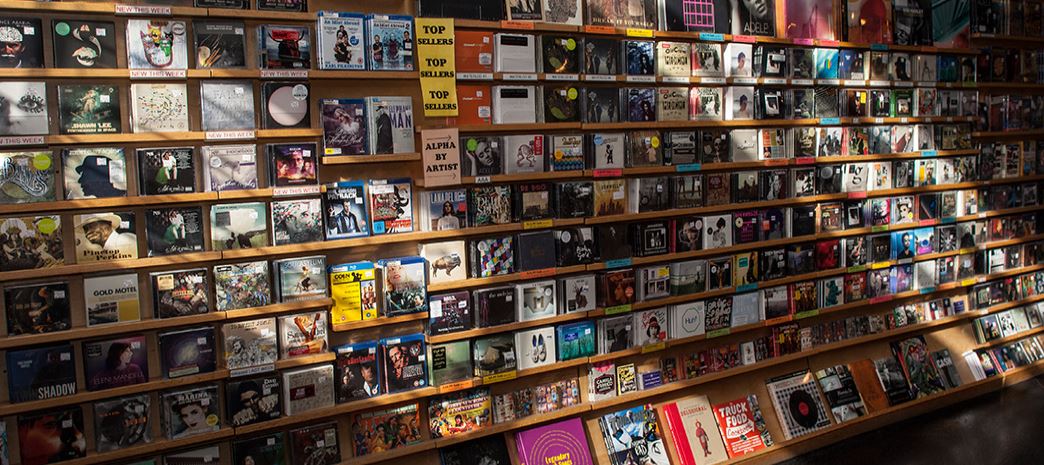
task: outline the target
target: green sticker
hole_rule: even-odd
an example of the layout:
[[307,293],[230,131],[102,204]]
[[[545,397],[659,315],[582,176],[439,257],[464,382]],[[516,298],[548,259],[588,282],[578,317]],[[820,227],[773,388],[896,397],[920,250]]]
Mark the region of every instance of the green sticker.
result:
[[36,223],[37,228],[42,234],[49,235],[54,233],[57,228],[57,224],[53,218],[47,217],[39,219]]
[[56,24],[54,29],[57,34],[61,36],[67,36],[71,32],[69,24],[65,22],[60,22]]
[[565,46],[568,51],[573,51],[576,47],[576,43],[575,39],[569,37],[566,41]]
[[569,88],[567,93],[568,99],[568,100],[573,101],[571,100],[576,100],[578,96],[578,92],[576,88]]
[[469,138],[467,141],[466,146],[467,150],[471,151],[475,151],[477,148],[478,144],[477,140],[473,138]]
[[50,168],[52,163],[51,157],[47,154],[39,153],[34,156],[33,160],[33,164],[36,169],[40,171],[46,170]]

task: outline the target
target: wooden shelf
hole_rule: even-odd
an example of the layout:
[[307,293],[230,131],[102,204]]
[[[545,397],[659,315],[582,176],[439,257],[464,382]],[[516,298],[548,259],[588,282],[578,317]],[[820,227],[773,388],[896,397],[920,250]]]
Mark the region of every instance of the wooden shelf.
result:
[[192,436],[175,440],[156,438],[150,443],[137,445],[109,452],[99,453],[92,451],[84,458],[63,461],[63,465],[84,465],[107,464],[132,458],[149,455],[156,455],[161,451],[172,451],[219,441],[232,438],[236,432],[230,427],[222,427],[220,430]]
[[[107,69],[53,68],[19,68],[17,69],[5,69],[0,73],[5,78],[74,78],[95,79],[112,78],[129,79],[132,70],[116,68]],[[211,71],[206,69],[186,69],[185,74],[187,79],[202,79],[211,77]],[[169,81],[176,81],[180,78],[163,79]]]
[[280,303],[263,306],[232,310],[228,310],[223,312],[225,320],[233,320],[247,318],[255,318],[293,312],[303,312],[311,309],[322,308],[329,308],[333,303],[333,299],[329,298],[321,298],[319,299],[314,299]]
[[45,268],[0,272],[0,282],[55,276],[64,276],[97,272],[149,268],[180,264],[193,264],[214,261],[221,259],[221,252],[213,251],[156,257],[143,257],[135,259],[112,261],[104,261],[78,264],[74,264]]
[[207,16],[222,18],[231,18],[249,20],[280,21],[309,22],[313,22],[317,19],[315,12],[293,12],[265,11],[242,9],[208,8]]
[[1016,138],[1031,137],[1044,136],[1044,129],[1029,129],[1025,130],[995,131],[978,131],[972,132],[972,138]]
[[143,332],[176,327],[184,327],[224,320],[226,315],[223,311],[203,314],[163,319],[149,319],[94,326],[72,328],[68,330],[45,333],[8,336],[0,339],[0,349],[4,349],[77,340],[135,332]]
[[1036,44],[1044,44],[1044,36],[1022,36],[999,34],[975,33],[971,33],[971,39],[987,42],[999,42],[1003,43],[1018,42],[1022,42]]
[[312,410],[268,421],[236,428],[236,436],[247,435],[277,429],[282,430],[305,423],[315,423],[328,418],[395,404],[431,396],[438,392],[432,386],[399,393],[382,395],[375,397]]
[[536,270],[529,272],[518,272],[502,275],[480,278],[472,278],[446,283],[430,283],[428,286],[428,292],[438,292],[507,283],[514,283],[520,281],[542,279],[549,279],[557,276],[582,272],[587,270],[585,265],[577,265],[568,267],[556,268],[552,268],[544,270]]
[[19,403],[8,403],[0,404],[0,416],[15,415],[31,411],[51,409],[63,406],[88,403],[99,400],[173,388],[207,382],[217,381],[228,377],[228,370],[218,370],[211,373],[198,374],[170,379],[161,378],[148,381],[144,383],[96,391],[83,391],[72,395],[42,400]]
[[439,335],[430,335],[426,337],[428,344],[435,344],[453,341],[469,339],[485,335],[516,331],[536,327],[556,325],[568,322],[584,319],[588,316],[586,312],[574,312],[536,320],[518,322],[488,327],[465,330]]
[[105,2],[43,2],[19,0],[7,0],[0,6],[0,10],[19,10],[30,11],[35,10],[68,12],[85,13],[93,13],[114,14],[115,10],[115,3]]
[[468,29],[481,29],[500,30],[508,32],[529,33],[533,31],[564,32],[569,32],[574,33],[580,31],[580,27],[575,25],[527,21],[499,21],[501,22],[454,18],[454,24],[455,28]]
[[[419,78],[419,73],[415,71],[379,71],[300,69],[307,72],[307,81],[314,79],[363,80],[414,80]],[[218,78],[245,79],[281,79],[294,80],[295,78],[268,77],[264,75],[268,70],[254,69],[211,69],[207,77]],[[306,79],[300,78],[304,82]]]
[[407,323],[417,321],[423,321],[429,318],[429,312],[420,312],[392,317],[381,317],[370,320],[365,320],[353,321],[332,325],[333,332],[346,332],[369,328]]
[[[426,440],[416,444],[397,448],[382,452],[365,455],[364,456],[352,457],[339,463],[339,465],[368,465],[378,463],[386,462],[434,449],[438,446],[433,440]],[[350,451],[343,451],[344,456],[350,454]]]
[[130,206],[142,206],[215,201],[219,198],[217,192],[198,192],[193,193],[144,196],[135,196],[89,199],[71,200],[60,200],[49,202],[44,202],[0,205],[0,214],[36,213],[69,210],[86,210],[104,208],[118,208]]
[[341,156],[324,156],[320,158],[323,165],[364,164],[370,164],[396,162],[404,162],[417,161],[421,160],[421,153],[411,153],[380,155]]
[[275,369],[280,371],[293,368],[297,368],[310,365],[333,362],[336,358],[336,353],[332,352],[325,352],[321,353],[295,357],[287,359],[281,359],[275,362]]
[[[491,183],[497,184],[501,183],[522,182],[538,182],[584,177],[586,172],[582,170],[572,170],[570,171],[554,171],[510,174],[506,174],[486,176],[465,176],[461,178],[460,185],[486,184]],[[415,181],[417,187],[425,187],[422,178]],[[440,188],[450,187],[452,186],[440,186]]]
[[981,344],[975,345],[971,350],[975,350],[991,348],[996,346],[1010,343],[1035,336],[1044,332],[1044,327],[1031,328],[1032,329],[997,339],[992,340]]

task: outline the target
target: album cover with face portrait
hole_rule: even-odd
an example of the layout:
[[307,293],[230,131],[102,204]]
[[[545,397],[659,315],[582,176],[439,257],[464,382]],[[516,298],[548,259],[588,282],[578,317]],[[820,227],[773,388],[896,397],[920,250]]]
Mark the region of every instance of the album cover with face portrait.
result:
[[197,387],[180,391],[166,392],[161,394],[163,429],[165,436],[169,439],[178,439],[217,431],[221,428],[220,407],[220,401],[217,385],[203,385]]
[[426,360],[426,352],[422,333],[398,337],[381,339],[380,346],[382,365],[382,370],[387,393],[395,393],[423,387],[427,385]]
[[317,183],[318,156],[315,143],[304,143],[300,144],[267,144],[267,149],[270,168],[270,182],[273,187],[288,187],[306,185],[313,185]]
[[144,383],[148,381],[148,348],[144,334],[114,339],[84,342],[83,355],[85,377],[88,391],[96,391]]
[[584,73],[598,75],[615,75],[620,73],[620,41],[613,39],[604,39],[588,37],[584,39],[583,44],[584,49],[583,53]]
[[135,225],[136,218],[134,212],[98,212],[73,216],[75,244],[77,263],[134,259],[138,257],[138,246]]
[[20,459],[22,464],[35,464],[54,463],[86,457],[85,428],[82,407],[78,405],[49,411],[25,414],[18,417],[18,439],[20,446]]
[[366,44],[364,27],[365,15],[354,13],[319,11],[318,16],[318,21],[316,29],[318,56],[318,69],[359,70],[364,70],[366,66]]
[[87,68],[96,69],[117,67],[116,46],[116,31],[114,23],[93,21],[56,19],[52,21],[52,40],[54,52],[54,68]]
[[120,88],[114,85],[84,84],[66,84],[58,86],[59,106],[59,129],[61,134],[100,134],[121,133],[122,121],[120,107]]
[[42,37],[44,32],[41,19],[31,18],[0,17],[0,43],[5,44],[0,52],[0,68],[40,68],[44,66]]
[[65,199],[69,200],[126,196],[127,190],[126,159],[122,148],[86,148],[84,149],[62,149]]
[[[368,128],[366,120],[366,105],[364,99],[321,99],[320,104],[321,118],[323,129],[323,135],[324,155],[362,155],[368,153]],[[303,106],[308,107],[307,99]],[[305,117],[302,122],[309,120]]]
[[[0,123],[0,136],[35,135],[47,135],[49,130],[48,97],[45,82],[15,82],[7,81],[0,89],[0,98],[5,104],[3,109],[4,117]],[[0,26],[0,40],[5,30],[4,26]],[[0,48],[0,62],[4,59]]]
[[461,164],[461,175],[466,176],[485,176],[503,174],[503,162],[502,142],[501,138],[496,136],[467,136],[460,139],[460,145],[462,149]]
[[246,39],[245,30],[245,24],[241,21],[198,21],[193,21],[194,43],[196,57],[195,64],[198,69],[214,69],[241,68],[245,66],[245,57],[246,53],[245,44]]
[[203,215],[201,207],[177,207],[148,210],[145,215],[148,256],[154,256],[171,255],[192,252],[199,252],[204,250]]

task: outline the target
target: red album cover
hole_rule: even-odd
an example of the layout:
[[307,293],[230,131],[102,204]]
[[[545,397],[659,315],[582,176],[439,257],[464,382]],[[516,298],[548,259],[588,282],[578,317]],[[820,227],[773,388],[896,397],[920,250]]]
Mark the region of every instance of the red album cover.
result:
[[456,120],[456,125],[487,125],[491,124],[491,90],[489,85],[457,85],[458,111],[458,116]]
[[820,271],[834,269],[840,266],[840,239],[832,239],[817,242],[815,255],[816,261],[816,269]]
[[456,73],[493,73],[493,33],[488,31],[455,30],[454,46]]
[[846,303],[854,302],[864,300],[867,298],[866,289],[866,276],[865,272],[846,274],[844,280],[844,295]]

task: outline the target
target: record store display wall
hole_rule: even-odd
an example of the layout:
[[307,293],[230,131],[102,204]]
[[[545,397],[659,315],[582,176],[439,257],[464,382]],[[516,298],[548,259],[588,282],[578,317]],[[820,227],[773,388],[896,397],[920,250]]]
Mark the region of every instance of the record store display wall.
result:
[[[1044,174],[1044,35],[1039,1],[976,1],[970,14],[951,2],[616,0],[388,0],[188,0],[171,5],[9,0],[0,5],[0,388],[0,464],[368,464],[372,463],[577,465],[769,463],[1031,378],[1044,367],[1044,243],[1039,190]],[[457,117],[426,117],[416,17],[452,17]],[[457,128],[461,184],[425,188],[424,129]]]

